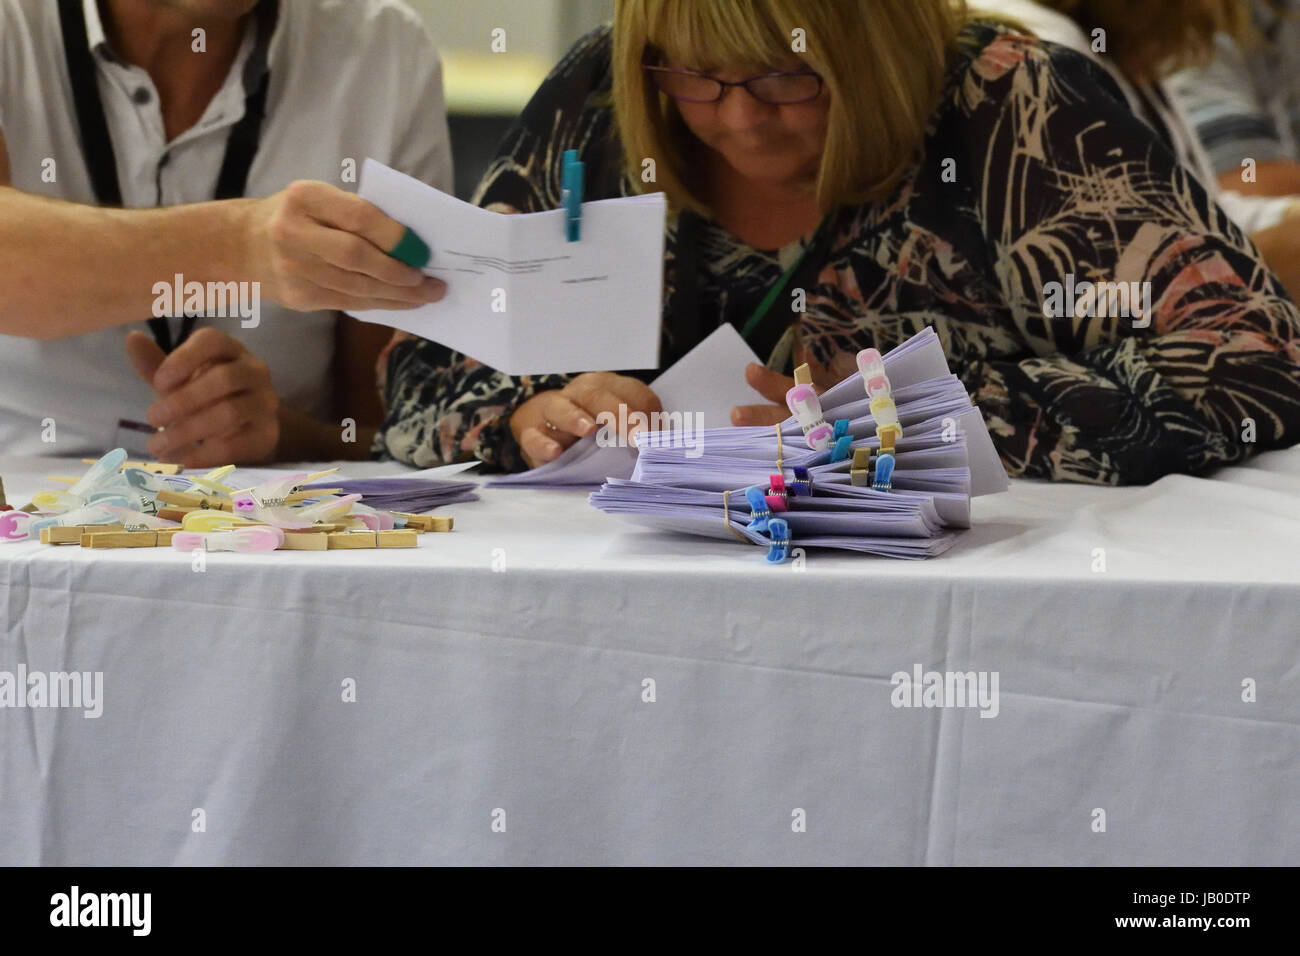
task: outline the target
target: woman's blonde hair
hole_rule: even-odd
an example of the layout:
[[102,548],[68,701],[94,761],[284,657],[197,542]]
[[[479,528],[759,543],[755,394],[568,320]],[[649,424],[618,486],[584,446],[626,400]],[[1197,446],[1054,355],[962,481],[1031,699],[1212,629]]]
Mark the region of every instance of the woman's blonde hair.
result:
[[1108,52],[1125,75],[1136,82],[1153,82],[1174,71],[1203,63],[1213,55],[1215,34],[1222,32],[1240,41],[1251,36],[1250,3],[1240,0],[1180,0],[1173,5],[1145,0],[1036,0],[1039,4],[1071,17],[1088,33],[1100,28],[1104,30]]
[[[830,95],[826,143],[813,191],[822,210],[884,198],[913,160],[941,94],[950,51],[965,16],[965,0],[616,0],[613,34],[613,102],[629,174],[643,191],[663,190],[674,207],[709,212],[691,161],[695,141],[669,98],[661,94],[642,68],[648,56],[703,68],[775,65],[797,58],[822,76]],[[645,159],[654,160],[655,180],[645,183],[641,174]]]

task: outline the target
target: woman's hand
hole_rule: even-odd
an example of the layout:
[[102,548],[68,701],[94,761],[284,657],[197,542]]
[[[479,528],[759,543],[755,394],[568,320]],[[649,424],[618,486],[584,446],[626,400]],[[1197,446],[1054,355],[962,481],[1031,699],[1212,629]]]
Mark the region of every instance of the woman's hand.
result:
[[[637,379],[609,372],[592,372],[580,375],[562,389],[542,392],[523,402],[510,417],[510,428],[529,467],[534,468],[553,460],[578,439],[597,433],[597,415],[609,413],[621,428],[635,412],[649,414],[662,411],[662,407],[657,397],[649,387]],[[619,437],[628,442],[638,429],[632,424]]]
[[[795,380],[756,363],[751,363],[746,367],[745,376],[750,387],[775,404],[771,405],[745,405],[733,407],[731,414],[731,423],[735,426],[765,426],[778,424],[791,416],[784,396],[795,384]],[[800,353],[801,364],[807,363],[813,378],[813,385],[818,395],[835,383],[834,376],[823,366],[805,354]]]

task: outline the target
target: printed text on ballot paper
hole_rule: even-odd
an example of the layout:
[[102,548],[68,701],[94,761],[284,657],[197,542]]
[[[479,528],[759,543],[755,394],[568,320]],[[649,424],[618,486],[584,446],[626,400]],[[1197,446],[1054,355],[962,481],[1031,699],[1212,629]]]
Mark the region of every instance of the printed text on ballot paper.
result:
[[424,272],[447,281],[448,293],[440,302],[405,311],[371,311],[356,313],[356,318],[395,327],[437,342],[511,375],[658,367],[666,202],[661,193],[583,203],[581,241],[567,242],[563,209],[508,216],[473,206],[367,158],[363,166],[359,194],[416,232],[432,251]]

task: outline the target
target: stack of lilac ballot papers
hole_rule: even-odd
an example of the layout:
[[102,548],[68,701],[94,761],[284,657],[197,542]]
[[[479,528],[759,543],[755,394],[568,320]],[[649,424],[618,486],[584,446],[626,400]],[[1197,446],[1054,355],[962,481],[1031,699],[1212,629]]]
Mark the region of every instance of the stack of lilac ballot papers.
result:
[[768,548],[769,561],[783,561],[795,547],[837,548],[899,558],[928,558],[943,553],[971,523],[970,498],[1005,491],[1009,482],[978,408],[973,406],[962,383],[950,372],[937,335],[928,327],[882,357],[872,349],[859,354],[859,368],[876,367],[853,375],[818,396],[792,388],[788,401],[797,412],[779,426],[711,429],[689,436],[668,430],[637,435],[639,455],[631,480],[609,479],[589,500],[597,508],[649,528],[751,542]]
[[329,488],[336,489],[337,494],[361,494],[366,505],[380,510],[416,513],[424,513],[439,507],[478,499],[474,482],[400,477],[330,481],[303,486],[304,491]]

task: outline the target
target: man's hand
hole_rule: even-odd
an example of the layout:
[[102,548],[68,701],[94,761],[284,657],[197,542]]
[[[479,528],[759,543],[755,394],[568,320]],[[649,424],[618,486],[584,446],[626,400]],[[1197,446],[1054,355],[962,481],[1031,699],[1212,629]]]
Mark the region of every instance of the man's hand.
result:
[[[649,387],[637,379],[608,372],[593,372],[580,375],[562,389],[542,392],[522,403],[511,416],[510,427],[530,468],[538,466],[554,459],[579,438],[595,434],[598,428],[596,418],[602,412],[608,412],[618,420],[626,421],[633,412],[653,413],[663,410],[659,400]],[[629,441],[638,429],[629,426],[621,438]],[[626,406],[626,413],[620,417],[619,406]]]
[[148,423],[161,431],[148,442],[148,450],[157,460],[179,463],[187,468],[214,467],[230,463],[260,463],[272,458],[280,437],[278,397],[273,389],[268,367],[236,340],[212,327],[205,327],[198,330],[169,355],[165,355],[148,335],[135,330],[127,336],[126,347],[134,368],[160,397],[147,411]]
[[324,182],[298,181],[268,198],[252,201],[246,222],[248,259],[245,274],[261,282],[264,294],[281,305],[300,311],[326,310],[409,309],[442,299],[446,284],[388,255],[403,237],[405,227],[365,200]]

